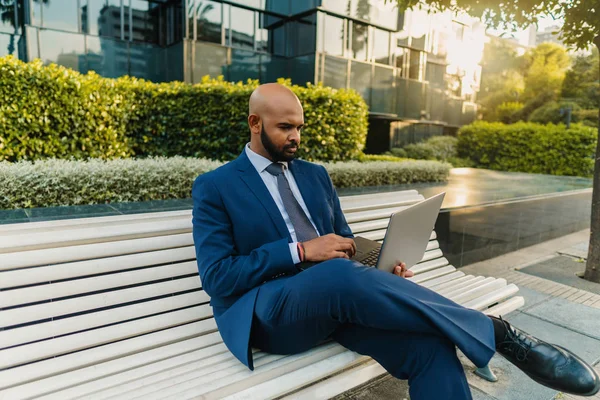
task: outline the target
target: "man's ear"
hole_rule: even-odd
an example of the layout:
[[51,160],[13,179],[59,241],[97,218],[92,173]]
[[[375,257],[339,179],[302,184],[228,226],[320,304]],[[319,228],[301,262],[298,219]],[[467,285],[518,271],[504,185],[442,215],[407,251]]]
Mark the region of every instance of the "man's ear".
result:
[[258,115],[254,114],[250,114],[248,117],[248,123],[250,130],[252,134],[260,134],[261,130],[261,126],[262,122],[260,117]]

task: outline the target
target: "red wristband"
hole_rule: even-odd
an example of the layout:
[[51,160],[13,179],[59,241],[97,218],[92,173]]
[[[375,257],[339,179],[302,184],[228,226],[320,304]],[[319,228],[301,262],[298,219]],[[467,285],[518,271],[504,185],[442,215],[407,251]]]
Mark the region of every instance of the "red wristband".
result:
[[299,243],[298,241],[297,246],[299,257],[301,262],[304,262],[305,260],[305,253],[303,244],[300,241]]

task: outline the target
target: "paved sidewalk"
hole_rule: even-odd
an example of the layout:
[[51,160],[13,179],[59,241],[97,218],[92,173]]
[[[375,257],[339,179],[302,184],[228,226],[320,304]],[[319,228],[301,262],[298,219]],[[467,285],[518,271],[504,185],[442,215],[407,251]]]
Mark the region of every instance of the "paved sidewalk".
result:
[[[522,308],[507,315],[506,320],[543,340],[561,345],[573,351],[595,367],[600,374],[600,295],[568,285],[520,272],[527,267],[550,261],[558,256],[569,257],[581,261],[587,256],[587,243],[589,239],[589,230],[585,230],[492,259],[466,266],[459,270],[468,274],[472,274],[502,278],[520,287],[519,295],[525,297],[525,304]],[[479,378],[473,374],[474,366],[462,356],[462,359],[472,391],[474,400],[572,400],[585,398],[560,393],[537,384],[516,368],[499,356],[495,356],[489,364],[500,380],[496,383],[491,383]],[[406,381],[399,381],[387,375],[374,380],[359,388],[340,395],[335,399],[409,399]],[[599,394],[584,399],[600,400]],[[600,290],[593,290],[599,294]]]

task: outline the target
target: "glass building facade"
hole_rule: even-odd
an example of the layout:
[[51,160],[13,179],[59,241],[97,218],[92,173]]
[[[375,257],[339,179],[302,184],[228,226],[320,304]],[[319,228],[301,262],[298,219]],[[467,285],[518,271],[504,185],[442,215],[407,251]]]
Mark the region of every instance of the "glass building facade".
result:
[[371,122],[370,139],[380,136],[381,149],[371,140],[374,152],[421,139],[429,134],[438,133],[472,121],[476,115],[475,96],[478,90],[480,71],[479,63],[485,35],[483,27],[469,18],[457,19],[445,14],[430,14],[422,10],[399,12],[392,3],[380,0],[24,0],[0,0],[0,55],[13,54],[25,61],[39,58],[45,63],[57,63],[84,73],[92,71],[107,77],[129,75],[157,82],[179,80],[195,84],[207,75],[233,81],[252,79],[270,83],[283,76],[298,84],[321,82],[335,88],[353,88],[361,94],[370,107]]

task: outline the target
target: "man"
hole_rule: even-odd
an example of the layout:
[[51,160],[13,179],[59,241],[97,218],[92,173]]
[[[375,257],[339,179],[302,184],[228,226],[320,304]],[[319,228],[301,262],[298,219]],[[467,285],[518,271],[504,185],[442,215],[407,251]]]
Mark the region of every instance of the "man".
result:
[[[356,251],[352,233],[341,210],[337,194],[325,169],[318,165],[295,159],[304,122],[302,105],[290,89],[277,84],[265,84],[256,89],[250,97],[248,122],[252,138],[237,159],[196,179],[193,189],[193,232],[199,271],[204,289],[209,295],[221,336],[232,353],[249,368],[254,369],[250,347],[256,347],[270,353],[291,354],[305,351],[327,338],[331,338],[347,348],[374,358],[394,377],[409,380],[411,399],[470,399],[471,395],[462,366],[457,358],[455,345],[478,367],[486,366],[496,350],[538,382],[562,391],[590,396],[600,389],[600,380],[591,367],[568,351],[537,340],[503,321],[463,307],[431,291],[402,278],[412,276],[403,263],[397,266],[392,274],[349,260]],[[318,262],[313,267],[302,270],[302,261]]]

